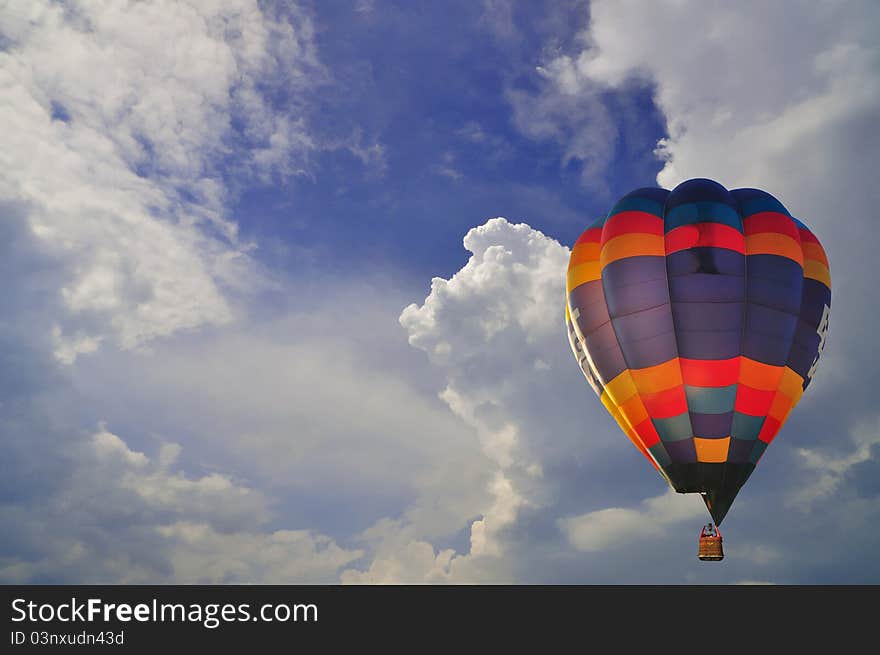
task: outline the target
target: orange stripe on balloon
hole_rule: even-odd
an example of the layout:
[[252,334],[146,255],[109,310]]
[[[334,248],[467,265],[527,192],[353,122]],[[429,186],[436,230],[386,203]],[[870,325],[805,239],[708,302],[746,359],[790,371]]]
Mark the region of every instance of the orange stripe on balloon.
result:
[[820,244],[812,242],[802,242],[802,249],[804,253],[805,261],[815,260],[828,267],[829,265],[826,253]]
[[782,422],[786,419],[793,406],[793,399],[781,392],[777,392],[774,397],[768,412],[768,415]]
[[713,439],[696,437],[693,439],[698,462],[715,463],[722,463],[727,461],[730,439],[729,435],[728,437]]
[[639,211],[624,211],[616,214],[607,220],[603,229],[601,238],[603,244],[618,236],[634,233],[645,233],[663,236],[664,230],[664,222],[662,218],[650,213]]
[[797,404],[803,393],[803,379],[800,375],[790,368],[786,366],[783,371],[782,378],[778,389],[787,396],[792,399],[793,404]]
[[604,392],[600,398],[603,404],[635,447],[641,452],[658,471],[660,470],[658,465],[645,446],[641,438],[634,430],[627,420],[621,413],[618,408]]
[[747,357],[740,357],[740,369],[738,381],[754,389],[775,391],[778,387],[782,377],[784,367],[765,364],[751,359]]
[[619,405],[620,411],[627,419],[631,425],[637,425],[649,417],[646,409],[640,397],[637,394]]
[[719,223],[706,222],[681,226],[670,231],[665,237],[666,254],[668,254],[695,247],[713,247],[729,249],[741,253],[745,253],[745,237],[740,231],[730,226]]
[[750,255],[763,254],[768,254],[786,257],[798,263],[803,267],[804,259],[804,255],[799,242],[790,237],[783,234],[775,233],[760,233],[746,236],[746,254]]
[[703,360],[680,358],[683,383],[690,386],[707,387],[719,387],[728,386],[737,382],[740,370],[740,356],[728,359],[720,360]]
[[677,357],[655,366],[639,369],[630,369],[630,373],[635,384],[640,393],[655,393],[683,384],[681,370]]
[[569,261],[569,268],[575,265],[589,261],[594,261],[598,260],[601,248],[600,243],[590,242],[578,244],[573,248]]
[[616,237],[603,244],[600,256],[600,264],[602,268],[615,261],[628,257],[649,255],[658,256],[665,256],[664,237],[652,234],[632,233]]

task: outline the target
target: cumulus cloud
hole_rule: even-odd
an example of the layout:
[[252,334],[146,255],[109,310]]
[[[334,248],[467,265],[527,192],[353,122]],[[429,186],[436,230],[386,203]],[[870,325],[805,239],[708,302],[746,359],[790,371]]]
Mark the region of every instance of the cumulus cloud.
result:
[[216,3],[141,2],[131,6],[87,1],[61,4],[40,0],[6,7],[0,23],[4,47],[0,55],[0,85],[5,101],[0,111],[6,137],[0,159],[0,201],[20,208],[27,226],[65,266],[57,288],[59,307],[53,332],[58,360],[69,363],[109,338],[126,349],[182,329],[227,322],[233,315],[226,291],[256,284],[258,277],[249,255],[250,245],[238,240],[236,225],[226,215],[230,176],[290,175],[303,167],[312,145],[295,100],[279,112],[269,98],[280,77],[293,99],[319,71],[309,18],[294,8],[278,17],[251,0],[228,0]]
[[[426,352],[432,362],[444,371],[448,383],[441,396],[454,413],[476,429],[485,453],[498,465],[498,473],[492,484],[494,503],[471,529],[471,550],[476,554],[502,554],[496,535],[515,519],[518,507],[531,502],[529,489],[542,475],[541,459],[530,449],[530,440],[539,441],[542,435],[530,431],[537,427],[535,414],[530,416],[524,403],[537,403],[541,376],[548,376],[546,359],[556,360],[560,349],[546,346],[559,332],[563,274],[569,250],[525,224],[514,225],[500,217],[468,232],[463,244],[472,255],[467,264],[450,279],[433,278],[430,293],[422,305],[410,305],[401,313],[400,324],[407,330],[410,344]],[[553,382],[545,379],[544,384],[553,387]]]
[[353,568],[342,571],[341,580],[343,584],[397,584],[444,583],[450,580],[450,570],[452,559],[457,555],[453,548],[437,549],[429,542],[416,537],[412,525],[398,520],[383,519],[363,532],[361,539],[370,548],[371,554],[368,569],[361,571]]
[[11,555],[0,556],[0,578],[8,583],[48,580],[73,582],[154,583],[316,582],[334,580],[339,568],[362,555],[361,551],[341,549],[331,538],[305,530],[264,530],[270,514],[266,496],[247,485],[215,472],[192,479],[175,467],[181,446],[164,442],[154,458],[132,449],[118,436],[103,426],[76,446],[68,462],[70,474],[50,496],[28,508],[17,504],[0,504],[4,524],[17,526],[14,542],[29,542],[27,552]]
[[657,536],[673,525],[685,521],[694,521],[705,516],[705,509],[690,496],[677,494],[670,489],[664,495],[647,499],[641,503],[640,509],[624,508],[608,508],[573,517],[559,520],[560,527],[573,547],[581,551],[590,552],[606,550],[622,543],[629,543],[640,538]]
[[518,557],[514,552],[557,542],[558,530],[554,525],[530,535],[517,529],[523,521],[539,521],[548,512],[557,512],[561,494],[582,487],[568,502],[580,507],[603,502],[601,493],[593,497],[584,489],[604,486],[590,472],[616,458],[637,457],[600,417],[591,427],[588,416],[602,417],[602,408],[578,402],[590,393],[571,358],[564,333],[564,272],[570,251],[555,240],[524,224],[513,224],[502,218],[494,218],[468,232],[463,245],[472,254],[466,264],[449,279],[434,278],[424,303],[407,306],[399,317],[411,345],[425,353],[433,366],[441,372],[444,386],[438,397],[477,435],[483,454],[491,464],[492,475],[485,484],[488,494],[469,526],[469,545],[453,550],[437,546],[406,521],[379,522],[360,536],[372,554],[368,568],[344,572],[344,581],[448,582],[505,581],[517,579]]

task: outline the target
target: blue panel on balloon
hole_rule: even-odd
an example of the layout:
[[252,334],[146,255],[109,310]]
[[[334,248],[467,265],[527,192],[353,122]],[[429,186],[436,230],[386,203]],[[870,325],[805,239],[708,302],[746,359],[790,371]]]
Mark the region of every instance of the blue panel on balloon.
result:
[[676,331],[676,338],[680,357],[692,359],[728,359],[740,355],[741,329],[717,331],[708,331],[684,330],[679,327]]
[[744,276],[746,272],[746,257],[742,254],[725,248],[705,247],[697,247],[672,253],[666,257],[666,266],[670,279],[676,276],[697,273],[704,273],[716,275],[725,275]]
[[687,274],[669,278],[669,296],[672,301],[685,302],[743,302],[745,298],[746,279],[742,276],[698,273]]

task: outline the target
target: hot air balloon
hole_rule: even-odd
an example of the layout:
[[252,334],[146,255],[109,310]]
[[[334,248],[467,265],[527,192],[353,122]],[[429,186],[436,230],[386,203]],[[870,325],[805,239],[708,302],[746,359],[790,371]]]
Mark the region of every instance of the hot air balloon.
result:
[[[606,216],[588,226],[573,247],[567,273],[566,319],[570,344],[582,372],[620,428],[662,477],[679,493],[700,493],[716,526],[722,523],[736,496],[811,381],[827,339],[831,289],[828,258],[815,235],[768,192],[750,188],[728,190],[710,179],[691,179],[671,190],[641,187],[620,199]],[[701,559],[722,559],[719,531],[716,551],[703,558],[705,529],[701,535]]]

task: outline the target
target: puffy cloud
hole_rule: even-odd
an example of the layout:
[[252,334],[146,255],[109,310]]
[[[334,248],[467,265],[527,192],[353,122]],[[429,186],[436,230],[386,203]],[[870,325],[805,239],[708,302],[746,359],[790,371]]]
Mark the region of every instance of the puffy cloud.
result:
[[465,266],[449,279],[433,278],[430,293],[422,305],[408,305],[399,318],[408,335],[410,344],[426,352],[433,363],[442,369],[448,383],[441,396],[454,413],[476,429],[485,454],[499,467],[491,487],[494,502],[471,528],[471,552],[475,554],[501,555],[498,533],[515,520],[518,508],[535,501],[531,488],[541,483],[542,459],[533,447],[551,428],[539,425],[540,414],[531,412],[555,386],[547,361],[556,362],[565,352],[550,345],[560,332],[560,299],[564,297],[563,276],[569,250],[525,224],[514,225],[502,218],[495,218],[468,232],[463,246],[473,254]]
[[833,496],[839,489],[842,483],[850,479],[865,465],[875,469],[880,463],[876,446],[880,443],[880,420],[875,419],[871,421],[865,421],[855,426],[851,434],[851,445],[855,446],[854,450],[846,454],[839,454],[838,449],[818,448],[797,448],[795,451],[802,466],[819,477],[810,485],[796,491],[790,501],[791,505],[804,511],[809,511],[817,500]]
[[341,581],[345,584],[402,584],[439,583],[448,582],[450,578],[450,565],[457,552],[451,548],[437,550],[430,542],[414,537],[413,525],[384,518],[363,532],[361,539],[370,546],[372,552],[368,568],[363,571],[348,569],[342,572]]
[[677,494],[670,490],[661,496],[647,499],[641,503],[641,509],[623,508],[608,508],[560,520],[560,527],[567,537],[572,546],[581,551],[588,552],[608,550],[622,543],[627,543],[645,537],[655,537],[661,535],[671,525],[685,521],[694,521],[705,516],[705,508],[691,496]]
[[[302,168],[313,145],[305,129],[297,95],[321,72],[315,57],[310,21],[294,7],[285,16],[275,16],[252,0],[228,0],[212,3],[143,2],[132,5],[88,1],[60,4],[41,0],[7,7],[0,22],[4,47],[0,55],[0,88],[5,99],[0,114],[7,135],[0,158],[0,201],[21,208],[22,217],[6,210],[4,219],[21,219],[63,266],[56,291],[61,306],[55,320],[56,357],[67,364],[110,338],[126,349],[182,329],[227,322],[233,316],[227,290],[255,285],[259,279],[248,254],[250,246],[238,240],[236,225],[225,216],[229,175],[288,175]],[[269,100],[280,78],[293,98],[281,112]]]
[[205,523],[180,522],[157,528],[169,544],[169,556],[172,572],[170,578],[177,584],[325,584],[337,581],[340,569],[362,555],[362,551],[342,549],[332,538],[305,530],[279,530],[269,533],[221,533]]
[[589,493],[602,488],[605,478],[597,472],[619,458],[637,464],[637,456],[615,432],[600,406],[578,401],[591,393],[572,360],[564,329],[564,275],[569,249],[529,226],[495,218],[467,232],[463,246],[472,254],[466,264],[448,279],[434,278],[424,303],[407,306],[399,317],[412,346],[426,353],[430,362],[441,372],[446,387],[438,394],[455,415],[476,432],[483,452],[495,470],[485,486],[489,493],[469,529],[469,545],[452,550],[435,546],[407,522],[379,522],[361,535],[373,556],[364,571],[348,571],[342,575],[345,581],[452,582],[512,581],[522,577],[521,566],[538,551],[558,542],[559,530],[554,524],[538,527],[547,516],[554,517],[561,507],[583,507],[602,503],[608,492]]
[[163,443],[155,459],[133,449],[104,426],[74,448],[68,463],[69,474],[50,496],[27,508],[18,503],[0,505],[5,524],[17,526],[13,543],[27,542],[27,552],[0,558],[0,578],[10,583],[46,580],[74,582],[145,583],[325,582],[335,579],[339,568],[360,557],[361,551],[343,549],[328,537],[305,530],[264,530],[270,514],[265,495],[218,472],[192,479],[174,467],[181,448],[177,444]]

